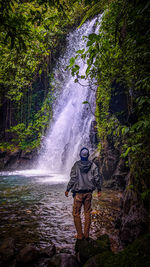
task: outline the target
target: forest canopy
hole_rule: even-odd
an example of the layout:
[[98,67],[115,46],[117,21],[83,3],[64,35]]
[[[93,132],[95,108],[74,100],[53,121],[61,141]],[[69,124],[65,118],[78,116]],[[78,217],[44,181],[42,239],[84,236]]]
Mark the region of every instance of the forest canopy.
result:
[[21,149],[32,148],[39,146],[41,136],[44,132],[49,124],[49,120],[52,115],[51,105],[53,101],[53,89],[51,85],[51,79],[50,74],[53,67],[54,58],[57,57],[58,51],[65,46],[65,38],[70,29],[80,22],[86,9],[83,4],[78,1],[29,1],[5,0],[0,2],[0,54],[1,61],[0,70],[0,108],[1,113],[0,118],[1,122],[0,129],[0,137],[2,141],[1,148],[12,150],[19,146]]

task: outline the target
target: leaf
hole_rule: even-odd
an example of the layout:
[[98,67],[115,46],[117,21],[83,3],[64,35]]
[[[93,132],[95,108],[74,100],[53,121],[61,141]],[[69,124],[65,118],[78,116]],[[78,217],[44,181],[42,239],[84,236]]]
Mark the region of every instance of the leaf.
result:
[[86,75],[88,75],[90,71],[91,66],[90,64],[86,70]]
[[39,70],[39,75],[41,75],[42,71],[42,69]]
[[90,34],[89,33],[88,39],[95,42],[97,39],[98,41],[98,35],[94,33]]
[[72,67],[75,63],[75,58],[71,57],[73,58],[70,58],[70,67]]
[[76,51],[76,53],[81,54],[83,54],[85,50],[86,49],[84,49]]
[[122,135],[124,135],[129,132],[129,127],[123,127],[122,130]]
[[88,101],[84,101],[84,102],[81,103],[83,104],[89,104],[89,102]]
[[126,152],[122,154],[121,157],[125,158],[126,157],[127,157],[129,152],[131,151],[131,147],[128,147],[126,151],[124,151]]

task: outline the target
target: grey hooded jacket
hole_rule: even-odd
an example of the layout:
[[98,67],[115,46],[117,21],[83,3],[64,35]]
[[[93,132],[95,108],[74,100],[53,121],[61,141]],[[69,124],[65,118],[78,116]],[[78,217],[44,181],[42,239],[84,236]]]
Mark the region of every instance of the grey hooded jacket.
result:
[[70,176],[70,180],[67,186],[67,190],[69,193],[70,189],[74,194],[74,192],[78,192],[91,191],[91,192],[97,188],[99,192],[100,190],[101,192],[101,177],[98,171],[98,168],[95,163],[92,162],[88,160],[89,161],[81,161],[82,160],[75,162],[75,163],[71,170]]

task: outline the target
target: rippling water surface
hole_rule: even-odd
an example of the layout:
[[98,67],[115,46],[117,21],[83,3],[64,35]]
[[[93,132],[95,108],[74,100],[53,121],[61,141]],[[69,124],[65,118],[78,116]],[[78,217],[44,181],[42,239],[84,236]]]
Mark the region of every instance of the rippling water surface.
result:
[[[76,232],[74,227],[72,213],[72,207],[73,199],[71,193],[67,199],[64,194],[69,177],[58,173],[45,173],[39,170],[30,170],[28,171],[8,172],[0,173],[0,244],[6,237],[12,237],[15,241],[17,248],[22,248],[25,244],[32,243],[39,247],[46,247],[52,242],[55,244],[58,252],[69,252],[74,253],[75,237]],[[118,215],[120,208],[120,201],[122,194],[118,191],[102,190],[102,195],[99,200],[96,193],[93,194],[93,202],[92,222],[90,236],[94,239],[103,234],[108,234],[111,240],[113,250],[117,251],[119,247],[118,238],[118,231],[115,227],[115,219]],[[83,217],[83,210],[82,212],[82,219]]]
[[14,238],[18,247],[22,247],[26,243],[33,243],[41,247],[45,247],[52,241],[56,246],[58,250],[72,250],[75,242],[75,231],[72,216],[72,204],[73,200],[71,194],[67,199],[64,195],[68,178],[65,175],[52,173],[48,174],[38,171],[31,170],[33,171],[24,171],[11,173],[7,172],[0,174],[0,241],[6,237],[10,237]]

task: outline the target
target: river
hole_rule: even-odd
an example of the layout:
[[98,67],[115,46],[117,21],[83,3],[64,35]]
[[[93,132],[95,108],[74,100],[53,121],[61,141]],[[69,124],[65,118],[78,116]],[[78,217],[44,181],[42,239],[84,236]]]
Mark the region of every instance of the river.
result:
[[[81,28],[70,33],[67,39],[67,45],[65,53],[59,59],[54,72],[54,82],[53,86],[58,94],[53,109],[53,119],[50,123],[50,126],[44,139],[37,163],[35,164],[37,169],[11,172],[0,172],[0,243],[6,238],[10,237],[14,239],[16,243],[16,247],[20,248],[29,243],[34,244],[39,247],[47,247],[51,241],[55,244],[58,252],[60,251],[74,253],[75,236],[76,232],[74,227],[72,215],[72,207],[73,199],[71,193],[67,199],[64,194],[69,177],[68,174],[74,161],[78,159],[81,147],[87,146],[91,153],[94,149],[91,143],[90,136],[90,130],[94,116],[83,102],[89,100],[94,112],[95,104],[95,94],[89,85],[88,80],[84,86],[74,82],[74,78],[65,69],[69,62],[70,58],[76,55],[75,51],[79,49],[86,49],[86,44],[82,37],[98,31],[101,17],[95,18],[91,21],[87,21]],[[95,238],[100,234],[110,233],[114,232],[113,223],[114,218],[110,220],[114,205],[113,202],[118,193],[104,194],[104,198],[101,205],[95,194],[93,200],[93,210],[91,232],[91,237]],[[87,66],[82,60],[78,59],[77,63],[80,67],[82,76],[84,76]],[[118,205],[115,212],[118,212]],[[103,223],[105,218],[106,223]]]
[[71,195],[67,198],[63,195],[66,187],[66,178],[64,175],[56,174],[52,174],[46,175],[37,173],[33,171],[20,171],[12,173],[2,173],[0,179],[0,233],[1,231],[0,239],[2,240],[7,237],[11,237],[15,239],[17,246],[20,247],[27,243],[33,243],[41,247],[48,246],[49,242],[56,244],[58,250],[65,248],[66,249],[72,250],[73,248],[75,237],[75,232],[72,217],[72,199]]
[[[5,172],[0,173],[0,243],[2,243],[4,239],[10,237],[14,239],[16,244],[16,248],[20,249],[26,244],[30,243],[42,248],[49,246],[51,242],[55,244],[58,252],[63,252],[74,253],[75,237],[76,233],[73,222],[72,209],[73,199],[71,193],[67,199],[64,194],[66,187],[67,181],[69,178],[62,174],[56,173],[46,174],[43,172],[37,172],[37,170]],[[103,190],[101,199],[99,201],[95,193],[93,196],[93,205],[92,222],[90,236],[95,239],[102,234],[109,234],[112,241],[112,249],[117,250],[118,248],[117,238],[118,234],[114,228],[114,221],[119,211],[119,206],[121,195],[118,191],[110,191]],[[84,216],[82,210],[82,221]]]

